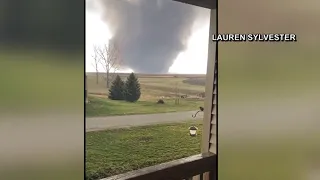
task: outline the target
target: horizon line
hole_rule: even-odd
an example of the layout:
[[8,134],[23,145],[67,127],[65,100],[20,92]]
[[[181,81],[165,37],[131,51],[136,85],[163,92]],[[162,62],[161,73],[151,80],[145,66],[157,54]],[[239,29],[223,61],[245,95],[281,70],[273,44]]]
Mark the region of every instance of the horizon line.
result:
[[[206,75],[206,73],[195,73],[197,74],[193,73],[188,73],[190,74],[186,73],[139,73],[133,72],[135,74],[145,74],[160,75]],[[115,72],[110,72],[110,74],[130,74],[131,72],[117,72],[113,73]],[[98,73],[94,71],[90,71],[88,72],[84,72],[87,73]],[[100,73],[107,73],[105,72],[97,72]]]

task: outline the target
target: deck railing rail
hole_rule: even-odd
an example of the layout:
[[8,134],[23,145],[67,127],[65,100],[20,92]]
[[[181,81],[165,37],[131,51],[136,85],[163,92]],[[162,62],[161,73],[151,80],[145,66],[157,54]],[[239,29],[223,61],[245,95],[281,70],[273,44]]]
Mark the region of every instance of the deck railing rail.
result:
[[216,155],[211,153],[204,153],[185,158],[176,160],[169,162],[137,170],[122,174],[102,179],[103,180],[181,180],[185,179],[190,180],[188,179],[211,180],[216,180],[216,170],[217,162]]

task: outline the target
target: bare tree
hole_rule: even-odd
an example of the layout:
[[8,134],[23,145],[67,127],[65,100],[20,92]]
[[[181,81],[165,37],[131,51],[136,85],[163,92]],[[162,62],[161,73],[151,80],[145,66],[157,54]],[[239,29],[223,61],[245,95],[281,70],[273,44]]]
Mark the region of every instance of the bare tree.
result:
[[101,46],[94,46],[94,54],[98,55],[97,56],[98,61],[102,66],[106,74],[106,78],[105,76],[106,82],[106,87],[109,88],[110,84],[111,76],[110,78],[111,70],[113,74],[118,70],[119,70],[121,63],[120,52],[118,47],[114,41],[109,41],[108,45],[105,44]]
[[97,52],[96,51],[97,48],[94,44],[93,50],[94,48],[94,54],[92,56],[94,60],[94,64],[93,62],[92,64],[94,67],[96,71],[96,84],[100,83],[99,82],[99,72],[98,68],[99,66],[99,57]]

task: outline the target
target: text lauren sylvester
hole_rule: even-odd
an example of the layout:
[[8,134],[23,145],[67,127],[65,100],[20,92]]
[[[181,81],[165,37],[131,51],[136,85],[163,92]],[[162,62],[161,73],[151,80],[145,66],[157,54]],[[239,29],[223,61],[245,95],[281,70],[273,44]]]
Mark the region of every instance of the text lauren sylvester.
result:
[[294,34],[273,34],[269,33],[271,34],[216,34],[218,35],[214,34],[212,35],[212,39],[213,41],[230,42],[243,42],[247,41],[251,42],[255,41],[262,42],[293,42],[297,41],[297,36]]

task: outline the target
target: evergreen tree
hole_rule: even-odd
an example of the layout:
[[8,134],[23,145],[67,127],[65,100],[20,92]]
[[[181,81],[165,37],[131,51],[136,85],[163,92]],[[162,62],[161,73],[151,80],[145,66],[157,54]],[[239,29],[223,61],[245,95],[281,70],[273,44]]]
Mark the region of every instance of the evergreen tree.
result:
[[131,102],[135,102],[140,98],[141,94],[140,88],[140,84],[137,78],[134,74],[135,73],[131,73],[128,77],[125,84],[125,100]]
[[108,98],[114,100],[124,100],[124,95],[125,85],[123,81],[122,80],[118,74],[113,82],[109,90],[109,94]]

